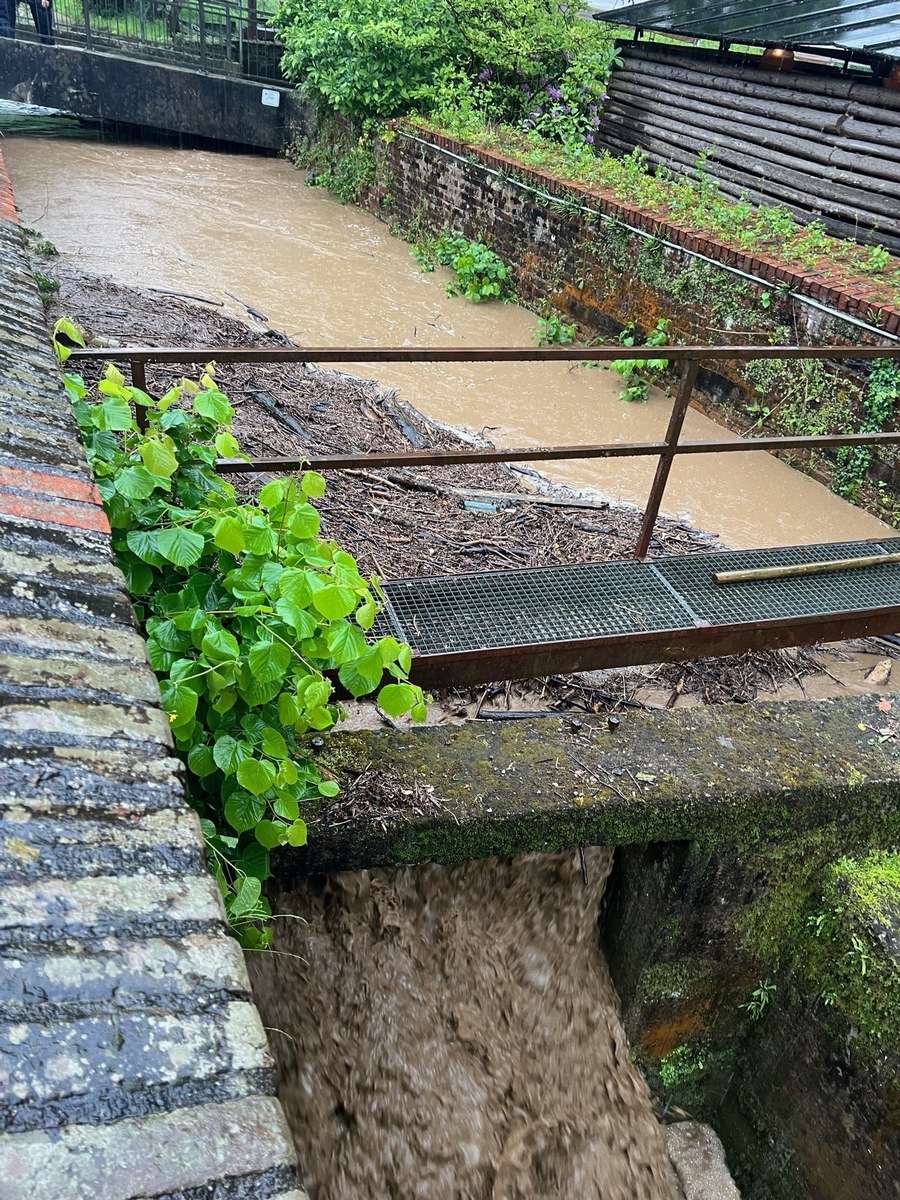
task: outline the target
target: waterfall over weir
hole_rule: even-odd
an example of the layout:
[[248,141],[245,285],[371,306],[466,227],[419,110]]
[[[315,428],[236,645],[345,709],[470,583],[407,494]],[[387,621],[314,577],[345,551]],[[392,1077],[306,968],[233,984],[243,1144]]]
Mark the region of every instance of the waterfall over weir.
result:
[[582,862],[572,853],[319,877],[277,899],[276,954],[253,959],[254,992],[280,1062],[280,1094],[296,1137],[304,1182],[315,1200],[673,1200],[677,1192],[647,1086],[630,1059],[612,985],[598,943],[596,924],[613,852],[590,848]]

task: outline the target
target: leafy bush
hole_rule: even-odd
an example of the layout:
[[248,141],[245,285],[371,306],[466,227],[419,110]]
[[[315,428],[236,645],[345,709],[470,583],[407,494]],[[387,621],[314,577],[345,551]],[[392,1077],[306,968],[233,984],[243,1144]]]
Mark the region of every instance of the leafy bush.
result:
[[538,346],[569,345],[577,339],[577,329],[575,325],[564,321],[559,314],[554,313],[547,317],[539,319],[536,335]]
[[533,96],[542,88],[566,80],[566,87],[583,98],[583,88],[599,94],[598,80],[611,35],[599,23],[581,20],[578,5],[542,0],[506,0],[502,6],[485,5],[481,0],[411,0],[399,7],[382,0],[364,0],[349,6],[338,0],[285,0],[273,21],[287,49],[282,65],[286,75],[298,82],[306,96],[356,120],[381,119],[414,111],[464,115],[475,107],[498,120],[520,121],[533,105]]
[[[301,811],[304,800],[340,790],[310,759],[300,740],[306,732],[330,729],[343,715],[326,672],[332,669],[353,697],[375,691],[386,673],[393,680],[380,688],[377,701],[388,714],[425,719],[422,691],[407,681],[412,651],[391,637],[368,637],[380,608],[377,581],[363,579],[352,556],[319,536],[320,516],[311,501],[325,493],[325,478],[313,471],[267,483],[256,499],[242,498],[214,469],[217,456],[240,457],[240,448],[231,430],[232,408],[208,367],[199,384],[185,380],[157,400],[130,386],[112,365],[93,393],[78,375],[65,378],[112,531],[114,551],[136,605],[177,748],[188,768],[189,798],[200,814],[210,857],[232,927],[246,947],[268,945],[270,909],[260,890],[269,873],[269,852],[280,845],[305,845],[307,833]],[[56,328],[74,344],[84,344],[76,327],[64,320]],[[131,405],[142,407],[148,427],[139,430]],[[63,363],[71,352],[57,340],[58,355]]]
[[450,297],[461,295],[475,303],[503,296],[510,271],[500,257],[481,242],[472,242],[462,236],[445,233],[434,243],[418,243],[413,252],[417,258],[423,271],[433,271],[435,262],[454,269],[457,281],[446,284],[447,293]]
[[[669,365],[666,359],[625,359],[610,363],[610,368],[623,377],[626,386],[622,393],[622,399],[631,402],[646,402],[649,397],[649,387]],[[659,319],[655,328],[646,338],[645,345],[653,347],[667,344],[669,321]],[[637,333],[633,322],[623,330],[619,339],[623,346],[632,347],[637,344]]]
[[528,97],[531,105],[521,127],[545,139],[561,142],[570,157],[576,159],[593,154],[594,135],[600,126],[600,111],[606,96],[606,86],[612,67],[622,63],[615,45],[601,45],[595,48],[582,48],[582,52],[572,58],[567,68],[556,81],[542,79],[540,88]]
[[288,78],[298,81],[303,94],[352,119],[385,118],[405,113],[427,101],[435,75],[453,47],[453,31],[443,27],[448,15],[442,0],[405,0],[401,6],[388,0],[361,0],[349,5],[340,0],[284,0],[273,21],[286,48],[281,67]]

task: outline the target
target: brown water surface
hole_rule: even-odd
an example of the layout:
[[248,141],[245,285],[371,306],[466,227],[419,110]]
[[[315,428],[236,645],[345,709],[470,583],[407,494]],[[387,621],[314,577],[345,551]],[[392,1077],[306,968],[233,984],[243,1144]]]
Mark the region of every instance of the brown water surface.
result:
[[576,854],[531,855],[515,859],[348,874],[315,880],[277,899],[277,911],[305,918],[277,920],[275,955],[254,956],[250,964],[256,1000],[278,1050],[279,1092],[297,1141],[303,1181],[316,1200],[677,1200],[664,1144],[643,1077],[631,1062],[612,984],[597,942],[597,917],[613,852],[586,850],[587,884]]
[[[68,259],[84,269],[139,286],[175,289],[225,302],[225,310],[245,318],[245,303],[264,313],[272,324],[306,345],[533,345],[536,317],[520,307],[496,303],[477,306],[445,295],[446,273],[422,274],[408,248],[374,218],[304,184],[304,176],[282,160],[190,150],[25,136],[4,139],[3,149],[25,225],[38,228]],[[487,429],[499,446],[654,440],[664,432],[671,401],[656,391],[646,405],[622,403],[620,379],[609,371],[525,364],[357,367],[400,389],[403,397],[429,416],[475,430]],[[675,466],[662,511],[719,534],[733,547],[799,544],[892,535],[880,522],[763,452],[692,457]],[[549,477],[643,506],[656,460],[646,459],[549,464]],[[697,412],[690,412],[685,429],[688,437],[721,439],[732,435]]]

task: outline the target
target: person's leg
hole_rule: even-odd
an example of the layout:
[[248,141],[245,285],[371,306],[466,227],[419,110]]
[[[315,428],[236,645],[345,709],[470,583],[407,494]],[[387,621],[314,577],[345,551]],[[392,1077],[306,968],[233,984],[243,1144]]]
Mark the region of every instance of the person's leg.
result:
[[35,27],[39,35],[41,44],[54,45],[52,14],[52,8],[48,0],[29,0]]
[[16,0],[0,0],[0,36],[11,38],[15,36],[16,14]]

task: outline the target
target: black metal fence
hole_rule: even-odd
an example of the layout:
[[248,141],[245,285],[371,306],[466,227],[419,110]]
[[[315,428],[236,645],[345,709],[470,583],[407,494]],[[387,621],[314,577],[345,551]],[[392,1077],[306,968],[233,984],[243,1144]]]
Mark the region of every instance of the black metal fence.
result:
[[[280,83],[284,80],[279,67],[283,51],[268,23],[276,5],[268,0],[160,0],[53,0],[53,37],[56,43],[191,67],[210,73],[230,74],[266,82]],[[37,40],[38,30],[32,31],[29,11],[23,3],[19,7],[18,36]],[[35,8],[42,17],[39,0]]]

